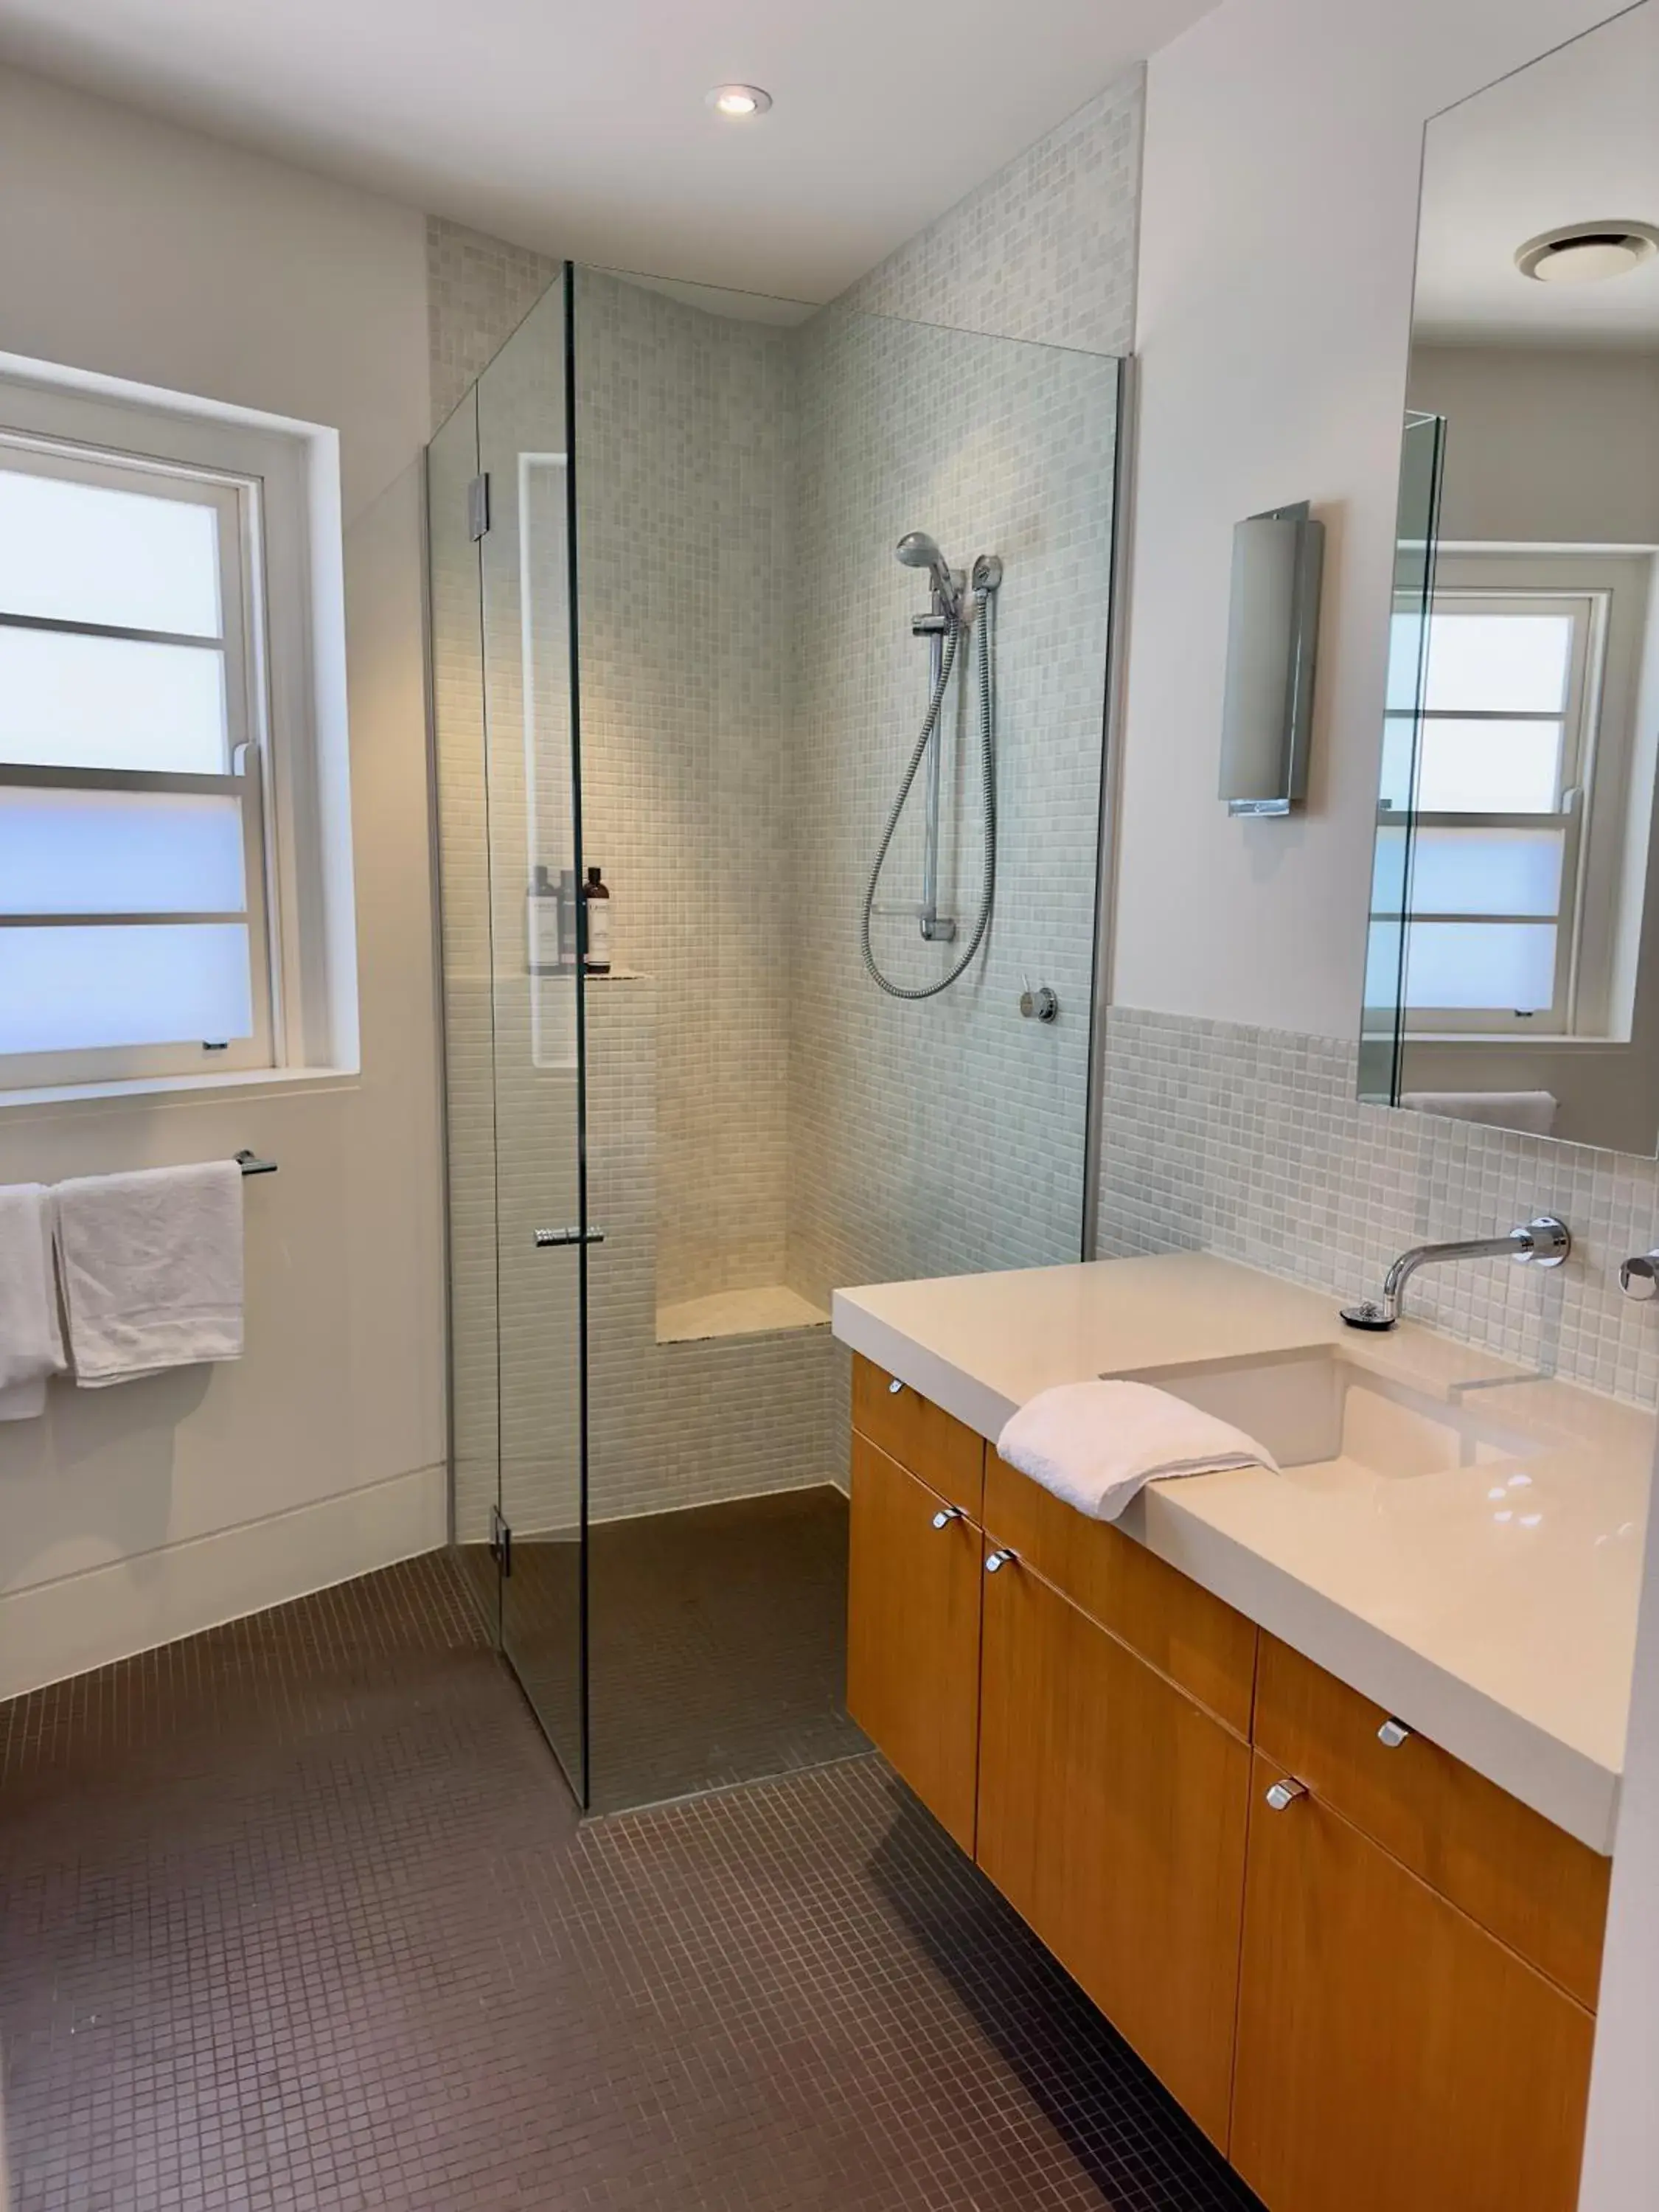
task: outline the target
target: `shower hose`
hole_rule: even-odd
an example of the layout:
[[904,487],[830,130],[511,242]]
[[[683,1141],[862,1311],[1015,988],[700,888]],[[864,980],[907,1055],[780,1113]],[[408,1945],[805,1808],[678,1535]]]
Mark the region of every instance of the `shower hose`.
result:
[[984,814],[984,865],[981,898],[974,926],[961,957],[943,977],[926,986],[908,987],[894,982],[878,967],[872,945],[872,921],[883,868],[916,777],[939,723],[964,625],[959,611],[952,616],[924,721],[887,820],[866,890],[861,917],[860,943],[865,969],[881,990],[895,999],[914,1001],[929,1000],[951,988],[971,965],[985,938],[994,907],[997,854],[994,609],[995,587],[981,562],[975,562],[972,582],[977,651],[978,714]]

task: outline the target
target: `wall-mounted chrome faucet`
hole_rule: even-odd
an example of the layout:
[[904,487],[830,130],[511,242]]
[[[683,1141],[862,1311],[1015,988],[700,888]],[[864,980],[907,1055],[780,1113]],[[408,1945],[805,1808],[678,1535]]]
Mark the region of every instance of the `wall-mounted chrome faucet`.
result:
[[1340,1319],[1352,1328],[1376,1331],[1391,1329],[1400,1319],[1402,1294],[1407,1279],[1422,1266],[1462,1260],[1501,1256],[1550,1268],[1561,1265],[1571,1250],[1571,1237],[1566,1224],[1556,1217],[1543,1214],[1502,1236],[1420,1245],[1408,1249],[1395,1259],[1385,1277],[1381,1299],[1340,1309]]

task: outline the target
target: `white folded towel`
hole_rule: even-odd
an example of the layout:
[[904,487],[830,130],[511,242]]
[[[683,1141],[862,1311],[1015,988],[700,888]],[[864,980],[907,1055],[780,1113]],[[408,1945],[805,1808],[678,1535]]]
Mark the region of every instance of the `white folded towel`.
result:
[[47,1377],[64,1370],[65,1364],[52,1253],[53,1196],[44,1186],[31,1183],[0,1188],[0,1421],[33,1418],[44,1412]]
[[69,1181],[56,1186],[56,1235],[69,1341],[76,1381],[82,1387],[102,1387],[186,1364],[238,1358],[243,1347],[242,1177],[234,1161],[218,1162]]
[[1130,1381],[1097,1380],[1056,1386],[1039,1394],[1012,1416],[999,1437],[998,1450],[1004,1460],[1091,1518],[1115,1521],[1148,1480],[1258,1465],[1277,1474],[1274,1458],[1245,1432],[1164,1391]]

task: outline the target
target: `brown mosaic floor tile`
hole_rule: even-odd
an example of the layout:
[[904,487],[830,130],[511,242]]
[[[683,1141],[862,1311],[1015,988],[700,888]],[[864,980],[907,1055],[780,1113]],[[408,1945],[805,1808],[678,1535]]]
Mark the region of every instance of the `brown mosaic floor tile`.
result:
[[774,1782],[588,1823],[579,1820],[522,1698],[477,1627],[455,1566],[436,1554],[0,1707],[0,2012],[16,2212],[500,2212],[533,2206],[551,2212],[1000,2212],[1015,2207],[1112,2208],[1112,2212],[1240,2212],[1250,2201],[1042,1949],[872,1754]]

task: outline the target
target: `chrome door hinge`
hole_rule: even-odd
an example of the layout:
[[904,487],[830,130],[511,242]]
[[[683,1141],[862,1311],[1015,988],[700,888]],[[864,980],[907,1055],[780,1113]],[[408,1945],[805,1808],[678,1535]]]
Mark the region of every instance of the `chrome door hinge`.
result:
[[467,496],[468,525],[471,539],[476,543],[487,534],[490,526],[489,474],[483,472],[474,477],[469,484]]
[[497,1506],[492,1503],[490,1510],[490,1530],[489,1549],[503,1578],[510,1577],[512,1571],[512,1531]]
[[533,1231],[535,1248],[539,1249],[563,1246],[602,1243],[605,1240],[605,1231],[596,1227],[583,1228],[579,1224],[558,1228],[539,1228]]

